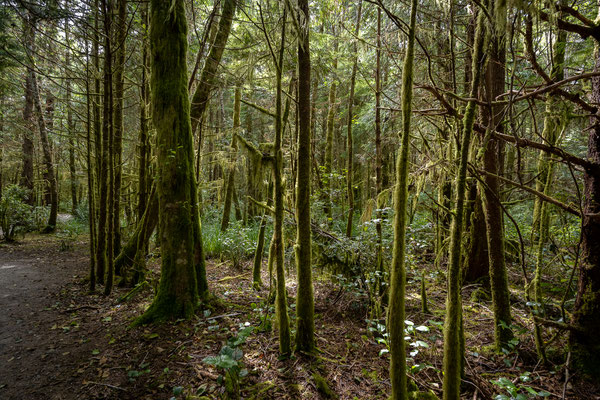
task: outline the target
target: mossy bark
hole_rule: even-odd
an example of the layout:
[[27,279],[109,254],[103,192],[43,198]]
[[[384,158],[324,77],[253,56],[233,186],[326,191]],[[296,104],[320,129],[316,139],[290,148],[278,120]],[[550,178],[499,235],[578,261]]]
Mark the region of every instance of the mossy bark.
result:
[[208,104],[210,93],[217,85],[217,70],[224,51],[226,46],[236,8],[236,0],[224,0],[222,6],[218,29],[207,58],[200,77],[200,81],[194,93],[190,112],[192,123],[192,132],[196,132],[197,127]]
[[237,151],[238,149],[236,137],[240,127],[241,92],[241,87],[237,86],[235,90],[234,101],[233,128],[231,143],[231,147],[233,154],[229,164],[228,178],[226,184],[225,198],[220,230],[225,231],[228,227],[230,218],[232,201],[233,199],[235,179],[235,173],[237,157]]
[[406,273],[405,268],[408,191],[409,153],[411,126],[414,47],[415,39],[416,19],[418,0],[412,0],[407,44],[402,73],[401,101],[402,107],[402,118],[401,145],[397,159],[396,172],[396,185],[394,191],[394,241],[392,255],[388,316],[388,325],[390,348],[390,378],[392,389],[391,400],[405,400],[407,396],[406,367],[405,340],[404,342],[405,298]]
[[[65,36],[65,42],[67,46],[65,53],[65,68],[64,72],[65,76],[65,98],[67,110],[67,130],[69,153],[69,179],[71,199],[71,212],[73,215],[76,213],[78,204],[78,182],[75,161],[75,154],[77,141],[77,137],[75,131],[75,124],[73,118],[71,79],[69,71],[71,61],[70,40],[70,34],[69,21],[66,19],[64,32]],[[69,8],[69,2],[65,3]]]
[[[505,260],[505,249],[500,187],[497,176],[501,171],[501,143],[491,135],[484,144],[483,163],[484,170],[492,173],[484,175],[483,180],[485,184],[481,191],[483,195],[483,204],[489,260],[490,281],[494,319],[495,347],[498,352],[507,347],[509,341],[514,337],[510,328],[511,322],[510,297]],[[492,0],[489,8],[494,10],[495,19],[490,34],[489,63],[487,63],[485,89],[487,101],[489,104],[505,92],[505,66],[506,62],[505,33],[507,17],[507,6],[505,0]],[[502,131],[502,125],[504,110],[503,106],[494,105],[484,110],[488,131]]]
[[140,91],[140,118],[139,149],[138,184],[137,218],[138,222],[142,219],[148,200],[149,185],[148,184],[150,180],[148,171],[150,164],[149,121],[148,122],[149,83],[148,76],[150,67],[148,35],[148,2],[142,6],[141,18],[142,28],[141,26],[142,38],[142,57]]
[[285,188],[282,181],[283,166],[282,138],[283,134],[282,111],[282,78],[285,41],[286,11],[284,10],[281,35],[281,42],[278,59],[274,60],[276,67],[276,119],[274,148],[275,162],[273,170],[275,215],[273,239],[273,248],[275,255],[274,259],[276,271],[276,302],[277,318],[279,334],[279,344],[280,352],[284,355],[290,354],[291,350],[291,344],[288,313],[287,308],[287,295],[285,279],[284,262],[284,249],[283,234],[284,192]]
[[50,233],[55,230],[58,211],[58,198],[57,183],[48,136],[48,131],[44,117],[44,113],[42,109],[38,84],[36,75],[34,71],[31,71],[32,85],[34,100],[34,104],[38,119],[38,126],[42,147],[43,155],[44,175],[48,181],[49,187],[50,203],[51,207],[47,225],[42,231],[44,233]]
[[[27,69],[25,75],[25,92],[24,94],[25,102],[23,110],[23,120],[25,127],[23,134],[22,152],[23,164],[20,181],[20,185],[29,190],[28,200],[28,204],[33,205],[35,201],[34,188],[34,170],[33,166],[34,154],[34,143],[35,125],[33,116],[34,104],[33,79],[34,70],[32,65],[27,65]],[[30,58],[34,53],[35,35],[36,30],[34,17],[28,13],[28,15],[23,17],[23,24],[24,36],[23,38],[25,50]]]
[[[154,184],[151,190],[148,204],[146,209],[133,234],[125,244],[116,258],[114,262],[115,268],[120,270],[125,280],[124,284],[135,284],[139,282],[139,274],[143,272],[143,265],[140,264],[147,254],[148,244],[150,238],[155,229],[158,222],[158,197]],[[131,267],[133,267],[133,276],[131,281],[129,280]]]
[[479,192],[477,182],[467,183],[468,187],[468,199],[465,212],[467,236],[468,238],[464,247],[463,282],[482,282],[487,286],[489,283],[489,259],[485,220],[482,197]]
[[[598,239],[600,235],[600,172],[597,167],[595,170],[586,170],[584,176],[584,212],[582,224],[581,263],[579,270],[577,293],[572,322],[582,330],[578,331],[571,331],[569,341],[573,364],[591,377],[600,377],[600,342],[597,337],[600,330],[600,243]],[[600,112],[590,118],[592,127],[589,131],[587,159],[600,164]],[[592,101],[600,104],[600,77],[592,77]],[[595,61],[594,72],[600,71],[600,46],[597,42],[595,52]]]
[[337,83],[336,79],[338,60],[337,56],[338,50],[338,40],[332,25],[332,34],[334,37],[334,47],[333,51],[335,55],[332,68],[332,77],[328,97],[328,110],[326,122],[326,139],[324,161],[323,197],[324,203],[324,211],[328,218],[330,224],[332,221],[332,201],[331,197],[332,183],[331,175],[333,172],[333,158],[334,136],[335,118],[337,111],[336,99],[337,95]]
[[193,213],[196,199],[193,163],[193,145],[191,129],[186,58],[187,54],[187,22],[183,0],[176,0],[171,3],[158,0],[151,0],[150,36],[152,68],[151,81],[152,107],[152,116],[157,136],[157,155],[158,173],[157,186],[159,209],[159,237],[161,245],[161,276],[158,291],[150,307],[135,323],[138,324],[176,318],[190,318],[193,314],[199,298],[195,262],[195,219]]
[[106,184],[105,189],[107,198],[106,211],[106,276],[104,294],[109,295],[112,291],[114,276],[114,161],[114,115],[113,78],[112,25],[114,16],[112,10],[113,4],[112,0],[101,0],[104,22],[104,48],[105,52],[104,63],[104,90],[103,143],[103,156],[106,163],[104,167],[106,170]]
[[[114,100],[115,104],[114,111],[113,166],[114,170],[113,193],[113,252],[111,256],[113,259],[119,254],[121,246],[121,226],[120,222],[121,212],[122,161],[124,124],[123,123],[123,115],[125,84],[124,79],[126,50],[127,23],[127,0],[118,0],[116,24],[116,53],[114,73]],[[119,275],[120,271],[115,268],[115,274]]]
[[[463,232],[463,217],[465,201],[467,167],[470,145],[476,113],[476,104],[472,99],[467,105],[463,119],[462,137],[458,172],[455,182],[455,212],[452,217],[450,240],[449,261],[447,276],[448,286],[448,292],[446,302],[446,314],[444,328],[443,387],[443,400],[460,400],[460,393],[461,367],[464,349],[461,345],[462,317],[462,309],[460,293],[461,285],[460,270],[461,239]],[[474,45],[472,68],[473,74],[472,84],[469,97],[473,99],[477,97],[480,79],[485,57],[483,52],[485,32],[484,12],[479,12]]]
[[[353,169],[354,158],[353,151],[353,135],[352,131],[353,119],[353,110],[355,89],[356,77],[358,67],[357,46],[356,41],[353,44],[353,64],[350,85],[350,91],[348,101],[347,137],[347,170],[346,177],[347,185],[348,207],[349,207],[346,228],[346,236],[351,237],[352,235],[354,210],[355,206],[354,192]],[[354,34],[358,37],[359,33],[362,10],[362,2],[359,2],[357,13],[355,30]]]
[[96,214],[95,179],[95,175],[93,151],[92,146],[92,126],[95,122],[93,119],[91,111],[92,100],[90,92],[90,76],[88,44],[86,39],[86,78],[85,82],[86,98],[86,156],[88,193],[87,191],[90,240],[89,244],[90,248],[89,283],[90,294],[94,292],[96,284],[95,259],[94,254],[96,243]]
[[296,344],[297,351],[311,352],[315,349],[314,330],[314,302],[312,278],[311,231],[310,189],[311,181],[311,147],[310,112],[311,106],[310,97],[311,69],[309,45],[309,11],[308,0],[298,0],[299,18],[303,23],[299,29],[298,50],[298,115],[299,121],[297,157],[296,208],[297,230],[297,238],[295,247],[296,265],[298,281],[296,312],[297,319]]

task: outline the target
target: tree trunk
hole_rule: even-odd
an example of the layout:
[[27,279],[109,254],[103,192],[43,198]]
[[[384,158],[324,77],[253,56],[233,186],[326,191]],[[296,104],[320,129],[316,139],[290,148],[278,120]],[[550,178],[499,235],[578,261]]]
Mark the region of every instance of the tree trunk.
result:
[[[20,185],[29,190],[27,200],[28,204],[33,205],[35,201],[33,160],[34,158],[34,132],[35,126],[33,112],[34,105],[33,76],[34,73],[33,66],[28,64],[25,77],[25,103],[23,111],[23,118],[25,126],[23,137],[22,151],[23,161],[23,168],[20,180]],[[28,57],[33,57],[35,38],[34,16],[23,17],[24,43]]]
[[107,227],[106,232],[106,277],[104,293],[107,296],[111,293],[114,279],[114,168],[114,125],[113,68],[112,41],[113,5],[113,0],[102,0],[102,5],[104,21],[104,93],[103,144],[103,167],[105,175],[105,181],[102,185],[106,198],[106,223]]
[[32,71],[32,86],[34,99],[34,103],[38,118],[38,127],[43,151],[44,175],[48,178],[50,198],[50,213],[47,225],[42,232],[47,233],[54,232],[56,225],[58,209],[58,197],[56,176],[54,172],[54,168],[47,129],[41,104],[39,89],[35,72]]
[[[253,264],[253,286],[258,289],[262,284],[261,274],[262,260],[264,248],[264,244],[265,234],[267,222],[267,211],[265,210],[261,219],[261,223],[259,233]],[[268,186],[267,195],[267,205],[268,207],[272,206],[272,196],[269,194],[273,193],[273,182],[271,181]]]
[[69,20],[65,18],[65,41],[66,45],[65,64],[65,83],[67,115],[67,132],[69,148],[69,163],[70,181],[71,203],[72,203],[71,212],[74,216],[76,212],[78,203],[77,198],[78,182],[76,173],[75,156],[76,140],[75,125],[73,119],[71,100],[72,92],[71,87],[70,68],[70,33]]
[[[569,342],[574,366],[582,369],[592,377],[600,376],[600,342],[597,337],[600,327],[600,243],[598,239],[600,235],[600,172],[597,168],[593,170],[586,170],[584,176],[584,199],[582,228],[581,261],[578,280],[577,293],[572,322],[581,330],[570,332]],[[587,158],[590,162],[600,163],[600,112],[590,118],[592,127],[589,131]],[[600,103],[600,76],[591,78],[592,84],[591,100],[595,103]],[[600,44],[596,42],[594,72],[600,71]]]
[[150,68],[148,34],[148,2],[142,6],[142,28],[143,32],[142,39],[142,73],[140,89],[140,124],[139,147],[139,164],[138,175],[139,179],[138,188],[138,198],[137,211],[138,223],[142,219],[148,200],[149,172],[148,174],[150,155],[149,130],[148,111],[149,91],[148,73]]
[[235,90],[234,103],[233,125],[233,129],[231,143],[231,147],[233,155],[229,161],[229,167],[228,176],[226,184],[225,197],[223,212],[220,229],[223,233],[227,228],[229,224],[235,181],[235,173],[237,157],[237,145],[236,134],[238,133],[240,126],[241,92],[241,86],[237,86]]
[[192,132],[196,132],[200,120],[208,104],[210,93],[217,85],[217,77],[216,73],[224,50],[228,39],[236,7],[236,0],[224,0],[218,30],[201,74],[200,81],[193,96],[191,107]]
[[[118,8],[116,22],[116,55],[114,73],[114,97],[115,101],[114,116],[114,123],[113,154],[114,160],[112,166],[114,170],[113,193],[113,252],[111,257],[115,257],[119,254],[121,245],[121,232],[120,228],[121,206],[122,164],[122,152],[123,148],[122,144],[124,128],[123,123],[124,83],[124,77],[126,46],[127,24],[127,0],[118,0]],[[120,274],[120,270],[115,270],[116,275]]]
[[388,315],[387,325],[389,330],[390,350],[390,379],[392,387],[391,400],[405,400],[407,397],[405,344],[404,337],[406,271],[405,266],[408,191],[409,153],[410,143],[413,83],[413,69],[416,17],[418,1],[412,0],[407,44],[402,73],[401,101],[402,111],[402,129],[401,144],[397,160],[396,171],[396,185],[394,191],[394,241],[392,255]]
[[160,320],[179,318],[189,318],[193,315],[199,298],[195,264],[195,234],[193,210],[193,204],[196,200],[193,164],[193,144],[190,120],[190,107],[188,95],[187,60],[187,24],[184,1],[165,2],[160,0],[151,0],[150,35],[152,66],[151,80],[152,116],[157,135],[157,153],[158,175],[157,189],[159,204],[159,237],[161,245],[161,277],[158,291],[149,309],[137,320],[135,324],[147,323]]
[[96,122],[92,120],[91,110],[92,96],[90,92],[90,78],[88,38],[86,36],[86,78],[85,82],[86,96],[86,154],[87,170],[88,192],[88,208],[90,239],[90,270],[89,279],[90,283],[89,287],[92,294],[95,290],[96,282],[96,275],[95,258],[94,254],[96,243],[96,224],[95,193],[95,182],[92,151],[92,124]]
[[309,9],[308,0],[298,0],[299,16],[298,20],[303,21],[303,25],[299,28],[298,49],[298,115],[299,121],[297,157],[296,211],[297,227],[297,237],[295,249],[297,275],[298,279],[296,312],[297,318],[296,349],[305,352],[311,352],[315,349],[314,330],[314,305],[312,276],[310,194],[311,190],[311,134],[310,127],[311,103],[310,99],[311,71],[309,44]]
[[[443,400],[460,400],[460,392],[461,368],[464,349],[461,344],[462,320],[462,309],[460,293],[461,285],[460,270],[461,239],[463,232],[463,220],[466,186],[467,165],[469,157],[469,151],[475,118],[476,102],[472,100],[467,103],[463,120],[463,127],[458,174],[455,182],[455,212],[452,217],[449,254],[449,262],[447,275],[448,291],[446,302],[446,314],[444,326],[443,393]],[[480,11],[478,19],[474,45],[473,60],[472,64],[473,76],[471,89],[469,97],[473,99],[477,97],[482,68],[485,58],[483,51],[485,28],[484,13]]]
[[[346,236],[350,238],[352,235],[354,208],[355,206],[354,195],[353,170],[354,155],[353,157],[353,135],[352,131],[353,119],[353,107],[355,90],[356,76],[358,67],[357,46],[356,41],[353,44],[353,63],[350,86],[350,92],[348,102],[347,136],[347,151],[348,155],[347,162],[347,174],[346,178],[347,182],[347,192],[349,209],[346,230]],[[358,37],[360,28],[362,6],[362,2],[359,2],[356,19],[355,36]]]
[[281,43],[279,51],[279,57],[273,61],[276,65],[276,119],[274,149],[275,161],[273,170],[274,184],[274,202],[275,208],[273,242],[274,258],[276,270],[276,306],[279,335],[279,348],[282,355],[289,355],[291,352],[291,344],[287,304],[287,295],[284,266],[284,243],[283,239],[284,197],[285,187],[282,180],[283,166],[282,138],[283,134],[282,109],[282,76],[284,61],[284,57],[286,22],[286,11],[284,8],[281,36]]
[[[484,144],[483,165],[485,171],[492,174],[485,174],[483,178],[485,185],[482,191],[488,248],[491,292],[494,315],[495,347],[498,352],[507,347],[508,343],[512,338],[513,334],[510,328],[511,322],[510,297],[505,261],[505,251],[503,219],[499,181],[496,176],[501,173],[500,151],[502,145],[495,137],[491,136]],[[505,38],[504,32],[506,27],[507,11],[505,2],[496,0],[497,4],[492,3],[495,14],[494,29],[492,29],[489,56],[489,61],[487,65],[485,90],[486,94],[486,100],[489,104],[505,92],[505,67],[506,61]],[[487,109],[486,116],[488,130],[501,131],[504,110],[503,106],[494,105]]]

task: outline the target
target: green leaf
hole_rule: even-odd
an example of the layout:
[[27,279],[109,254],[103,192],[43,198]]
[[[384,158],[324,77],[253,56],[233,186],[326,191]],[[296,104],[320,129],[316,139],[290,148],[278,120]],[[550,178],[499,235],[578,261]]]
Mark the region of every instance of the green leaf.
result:
[[179,386],[177,386],[173,388],[173,394],[176,396],[178,396],[182,394],[183,392],[183,387]]

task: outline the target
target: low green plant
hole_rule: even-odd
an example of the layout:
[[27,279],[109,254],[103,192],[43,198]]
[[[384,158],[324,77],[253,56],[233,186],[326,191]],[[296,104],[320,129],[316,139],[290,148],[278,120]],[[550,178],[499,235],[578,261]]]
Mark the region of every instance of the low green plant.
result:
[[514,381],[502,376],[496,380],[491,380],[492,383],[508,394],[499,394],[494,397],[495,400],[523,400],[549,397],[551,394],[543,390],[539,391],[526,384],[532,381],[531,374],[530,372],[525,372],[520,375],[518,380]]
[[27,231],[31,223],[31,206],[26,203],[29,195],[29,191],[17,185],[9,185],[4,189],[2,197],[0,200],[0,226],[3,239],[7,241],[14,241],[18,233]]
[[59,237],[61,241],[60,244],[60,250],[65,251],[72,250],[74,244],[78,237],[82,232],[84,228],[79,220],[70,220],[62,224],[60,229],[57,233],[57,237]]
[[240,324],[240,328],[236,335],[228,339],[226,344],[222,347],[217,356],[209,356],[203,359],[203,363],[214,366],[219,370],[223,372],[218,379],[218,384],[224,384],[225,388],[225,398],[230,399],[240,399],[240,389],[239,387],[240,379],[246,376],[249,372],[245,368],[242,360],[244,355],[243,351],[241,347],[246,341],[253,331],[253,327],[247,322],[244,324]]

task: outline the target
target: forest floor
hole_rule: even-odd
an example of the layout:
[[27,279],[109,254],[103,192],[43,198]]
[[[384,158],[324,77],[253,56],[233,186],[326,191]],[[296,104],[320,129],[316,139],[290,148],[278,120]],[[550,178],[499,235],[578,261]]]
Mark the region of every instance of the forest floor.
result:
[[[294,399],[299,398],[386,399],[390,390],[387,368],[389,360],[385,347],[367,327],[365,298],[345,286],[319,276],[315,285],[315,303],[318,356],[311,358],[301,355],[279,360],[277,335],[270,330],[268,289],[252,290],[249,264],[237,270],[228,262],[212,260],[207,265],[209,282],[221,305],[214,310],[201,312],[194,320],[131,329],[127,326],[150,304],[152,288],[148,287],[126,302],[116,301],[129,290],[117,288],[110,297],[88,293],[89,246],[83,235],[67,250],[61,237],[28,235],[17,244],[0,244],[0,399],[153,399],[218,398],[224,389],[219,383],[220,371],[202,362],[205,357],[217,355],[223,344],[245,325],[256,327],[242,348],[244,366],[249,373],[241,382],[241,397],[247,399]],[[533,399],[532,391],[550,398],[583,399],[600,399],[600,385],[571,376],[565,386],[565,368],[560,362],[544,367],[536,364],[530,333],[521,333],[513,351],[499,357],[488,346],[493,340],[490,302],[475,303],[468,301],[470,293],[466,288],[464,305],[466,338],[465,399],[493,399],[500,393],[515,398],[518,392]],[[414,323],[407,347],[411,352],[411,377],[421,389],[441,394],[442,334],[444,288],[431,288],[429,296],[430,315],[421,314],[417,283],[409,283],[406,319]],[[293,302],[296,283],[289,281],[291,325],[295,324]],[[519,325],[527,326],[527,313],[514,309],[515,319]],[[159,266],[156,260],[150,263],[155,282]],[[564,337],[555,342],[560,347]],[[325,381],[331,392],[324,388]]]

